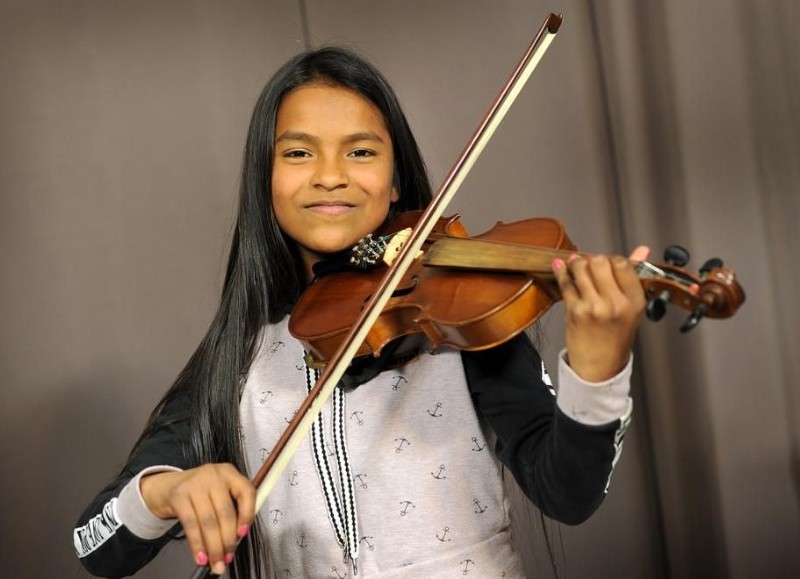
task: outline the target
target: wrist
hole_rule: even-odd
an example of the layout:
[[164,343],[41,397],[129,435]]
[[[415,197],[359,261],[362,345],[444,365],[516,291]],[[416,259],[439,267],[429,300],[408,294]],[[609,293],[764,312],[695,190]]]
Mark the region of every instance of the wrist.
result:
[[629,356],[627,363],[620,373],[606,381],[589,383],[580,378],[566,362],[566,351],[562,350],[559,355],[558,368],[558,382],[557,403],[562,412],[577,422],[590,425],[605,425],[630,414],[632,406],[630,395],[630,379],[632,371],[633,356]]
[[126,484],[121,491],[116,504],[116,513],[118,520],[136,536],[143,539],[152,540],[161,537],[171,527],[176,523],[176,519],[164,519],[156,515],[145,501],[142,495],[140,485],[141,480],[148,475],[173,471],[181,471],[178,468],[166,465],[150,466],[141,471]]
[[625,357],[618,359],[612,359],[608,358],[596,359],[581,357],[570,357],[568,352],[565,356],[565,361],[572,371],[583,381],[589,383],[597,383],[604,382],[618,375],[626,366],[631,355],[626,351]]
[[142,476],[139,482],[139,492],[143,502],[150,512],[157,517],[164,520],[176,518],[166,499],[167,493],[165,489],[169,487],[170,480],[177,476],[180,476],[181,472],[169,471],[157,471],[159,472],[149,473]]

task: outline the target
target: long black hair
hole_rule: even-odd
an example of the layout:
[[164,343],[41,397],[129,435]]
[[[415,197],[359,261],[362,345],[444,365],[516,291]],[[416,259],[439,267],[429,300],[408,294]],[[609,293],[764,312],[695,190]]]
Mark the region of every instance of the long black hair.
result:
[[[185,398],[190,401],[186,414],[176,419],[188,420],[191,439],[186,442],[185,452],[191,464],[230,462],[245,474],[246,466],[240,435],[239,404],[242,384],[255,354],[257,338],[265,324],[279,321],[306,286],[306,276],[295,245],[280,229],[273,210],[271,185],[276,121],[279,107],[285,95],[302,86],[319,83],[348,88],[366,98],[381,112],[392,141],[394,157],[394,183],[400,199],[391,206],[390,213],[423,208],[432,198],[426,169],[416,142],[394,92],[384,77],[366,60],[349,50],[334,46],[300,53],[283,65],[267,83],[256,103],[249,127],[242,168],[238,211],[219,308],[206,334],[173,385],[156,408],[129,458],[129,463],[144,440],[153,430],[155,419],[173,399]],[[253,531],[236,553],[236,562],[231,571],[232,577],[262,577],[263,543],[258,527],[254,524]]]

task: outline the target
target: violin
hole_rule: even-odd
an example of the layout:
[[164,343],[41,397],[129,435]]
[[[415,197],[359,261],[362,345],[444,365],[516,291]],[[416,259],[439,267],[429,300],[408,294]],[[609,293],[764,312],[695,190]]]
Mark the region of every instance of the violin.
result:
[[[413,261],[357,351],[355,356],[379,355],[384,346],[395,339],[412,334],[423,334],[434,348],[445,345],[464,350],[479,350],[493,347],[515,336],[538,320],[561,297],[550,266],[554,258],[566,259],[577,250],[559,220],[543,217],[526,219],[510,223],[499,222],[489,231],[473,237],[469,236],[458,215],[440,218],[423,244],[422,252]],[[400,244],[391,243],[416,224],[423,212],[411,211],[397,216],[353,248],[350,267],[315,278],[299,299],[289,320],[291,334],[304,343],[315,364],[322,365],[332,357],[385,274],[392,254],[400,251]],[[720,259],[709,260],[696,275],[683,268],[688,260],[688,251],[672,245],[665,254],[666,264],[639,262],[635,266],[648,300],[646,314],[654,322],[662,318],[669,304],[692,312],[680,329],[685,332],[695,327],[703,317],[726,318],[732,316],[745,300],[745,295],[732,270],[724,268]]]

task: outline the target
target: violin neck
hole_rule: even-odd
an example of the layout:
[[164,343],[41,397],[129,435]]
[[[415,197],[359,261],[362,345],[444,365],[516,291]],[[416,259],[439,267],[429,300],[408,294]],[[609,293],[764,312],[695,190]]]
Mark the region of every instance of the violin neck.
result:
[[[479,271],[489,271],[527,274],[543,280],[554,280],[552,261],[557,258],[567,261],[572,255],[586,255],[574,250],[563,250],[546,248],[508,242],[484,240],[473,238],[443,237],[432,244],[424,254],[423,263],[426,266]],[[674,283],[690,286],[695,284],[693,279],[683,277],[673,272],[666,272],[645,260],[635,264],[637,274],[644,284],[653,279],[668,279]]]
[[552,261],[556,258],[566,259],[576,252],[544,248],[535,248],[528,245],[468,238],[449,237],[437,240],[425,252],[423,262],[426,266],[485,271],[512,272],[533,274],[539,277],[552,277]]

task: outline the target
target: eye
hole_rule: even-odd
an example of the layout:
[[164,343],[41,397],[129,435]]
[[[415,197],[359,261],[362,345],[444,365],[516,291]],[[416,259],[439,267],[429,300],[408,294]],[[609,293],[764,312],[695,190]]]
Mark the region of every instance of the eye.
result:
[[299,159],[308,157],[311,155],[308,151],[300,149],[293,149],[283,152],[282,155],[283,157],[293,159]]
[[375,152],[368,149],[360,148],[353,150],[350,154],[350,156],[358,158],[363,158],[375,156]]

